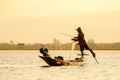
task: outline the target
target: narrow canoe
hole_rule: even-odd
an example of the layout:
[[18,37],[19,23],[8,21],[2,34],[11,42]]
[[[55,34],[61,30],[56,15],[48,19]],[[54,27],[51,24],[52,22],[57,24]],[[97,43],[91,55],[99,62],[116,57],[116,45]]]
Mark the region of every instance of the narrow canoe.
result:
[[85,60],[78,60],[80,61],[74,60],[57,60],[50,57],[44,56],[46,57],[42,56],[38,56],[45,61],[49,66],[76,66],[74,65],[78,66],[76,65],[82,65],[84,61]]

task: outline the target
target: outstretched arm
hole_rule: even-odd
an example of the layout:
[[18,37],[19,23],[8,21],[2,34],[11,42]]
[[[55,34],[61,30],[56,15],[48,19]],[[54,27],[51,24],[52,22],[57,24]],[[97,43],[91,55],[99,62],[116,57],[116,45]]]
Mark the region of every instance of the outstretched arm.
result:
[[78,41],[78,37],[75,37],[70,40],[77,41]]

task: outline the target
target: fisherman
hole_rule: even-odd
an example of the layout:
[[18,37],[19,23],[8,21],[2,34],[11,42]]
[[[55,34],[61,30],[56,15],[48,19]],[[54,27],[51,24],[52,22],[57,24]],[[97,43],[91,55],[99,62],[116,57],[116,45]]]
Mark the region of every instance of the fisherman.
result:
[[96,57],[95,53],[89,48],[84,38],[84,34],[81,29],[79,26],[76,30],[77,30],[78,34],[78,36],[73,38],[74,39],[70,39],[76,42],[78,41],[78,45],[80,45],[81,57],[82,58],[84,58],[84,54],[83,53],[84,49],[89,50],[92,54],[94,58]]
[[44,57],[49,57],[50,55],[48,53],[48,49],[46,48],[40,48],[40,53],[42,53]]

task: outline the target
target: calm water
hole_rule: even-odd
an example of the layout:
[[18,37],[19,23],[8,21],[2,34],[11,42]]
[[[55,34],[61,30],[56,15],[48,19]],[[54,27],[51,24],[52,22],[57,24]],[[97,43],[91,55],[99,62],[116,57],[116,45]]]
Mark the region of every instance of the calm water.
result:
[[[1,49],[0,54],[0,80],[120,80],[120,51],[95,51],[98,60],[100,64],[97,64],[96,62],[91,55],[85,56],[85,64],[81,66],[70,66],[52,67],[44,67],[48,65],[43,61],[43,60],[38,57],[38,55],[42,55],[38,52],[40,51],[12,51],[6,50],[8,51],[2,51]],[[51,51],[49,52],[52,57],[60,55],[64,56],[64,59],[73,59],[80,56],[76,55],[79,54],[79,51]],[[88,53],[89,55],[89,51],[85,53]]]

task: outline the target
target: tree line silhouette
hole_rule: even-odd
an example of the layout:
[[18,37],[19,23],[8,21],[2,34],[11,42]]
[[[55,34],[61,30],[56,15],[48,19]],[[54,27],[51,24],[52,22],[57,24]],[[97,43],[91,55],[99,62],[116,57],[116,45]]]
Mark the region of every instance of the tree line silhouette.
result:
[[[14,44],[13,41],[10,41],[10,43],[0,43],[0,50],[38,50],[43,47],[48,48],[50,50],[71,50],[72,45],[72,41],[71,43],[60,43],[60,41],[58,39],[54,38],[53,41],[53,43],[49,43],[45,44],[41,43],[28,44],[22,43]],[[120,42],[108,43],[95,43],[93,39],[91,39],[87,41],[88,44],[91,49],[96,50],[120,50]],[[75,47],[75,50],[79,50],[79,46],[77,44]]]

